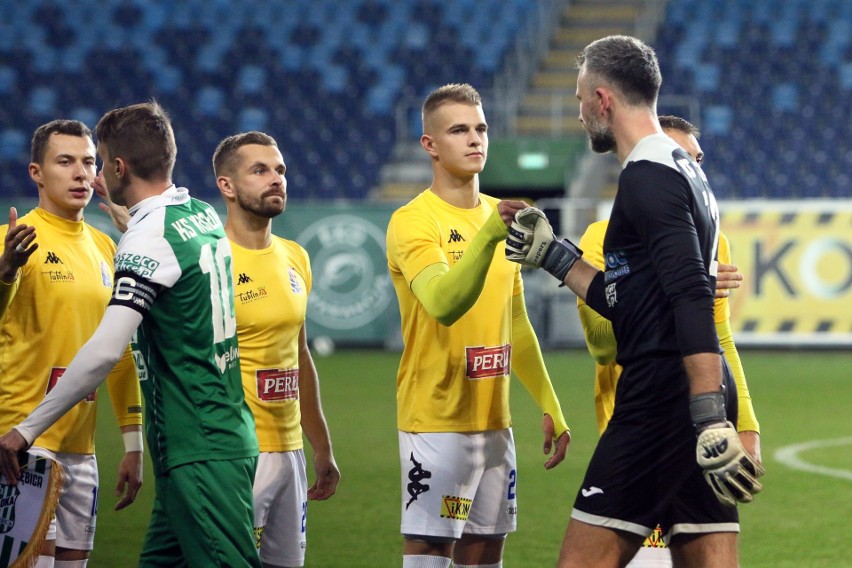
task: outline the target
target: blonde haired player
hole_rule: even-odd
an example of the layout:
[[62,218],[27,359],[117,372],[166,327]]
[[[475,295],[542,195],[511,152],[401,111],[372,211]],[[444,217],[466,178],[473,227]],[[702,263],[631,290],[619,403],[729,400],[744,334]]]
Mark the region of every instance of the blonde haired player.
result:
[[[218,186],[227,207],[226,234],[231,243],[235,286],[235,311],[244,395],[255,419],[260,452],[254,486],[254,523],[261,561],[266,568],[304,566],[306,549],[307,500],[326,500],[335,493],[340,477],[321,403],[318,377],[306,338],[306,313],[312,278],[308,254],[299,244],[271,234],[272,219],[285,211],[287,193],[284,160],[275,140],[267,134],[253,131],[228,137],[221,141],[214,154],[213,164]],[[311,444],[316,482],[308,487],[302,432]]]
[[[83,221],[83,213],[92,196],[91,182],[95,179],[95,149],[89,129],[78,121],[56,120],[40,126],[33,135],[30,174],[38,189],[38,206],[20,219],[13,207],[8,224],[0,227],[5,242],[0,264],[0,431],[5,432],[23,420],[58,382],[76,353],[97,328],[112,294],[113,261],[116,245],[108,236]],[[94,439],[97,394],[93,391],[35,440],[30,454],[50,456],[62,463],[65,475],[55,523],[48,533],[38,567],[54,565],[58,568],[84,567],[94,542],[99,484]],[[118,493],[124,493],[116,509],[132,504],[142,484],[141,392],[129,346],[108,379],[110,398],[126,443],[126,452],[119,468]]]
[[449,84],[434,91],[424,100],[422,146],[432,160],[433,185],[393,214],[387,230],[388,267],[399,301],[404,347],[397,378],[397,394],[402,496],[403,568],[447,568],[452,561],[456,567],[500,567],[505,536],[516,529],[516,462],[508,400],[510,371],[514,371],[542,410],[545,454],[553,453],[544,466],[549,469],[563,461],[570,436],[526,312],[519,266],[507,262],[502,245],[507,233],[503,203],[479,192],[478,176],[485,164],[488,146],[487,127],[479,94],[469,84]]
[[[732,265],[729,244],[725,235],[720,233],[719,254],[720,272],[717,282],[717,296],[714,303],[714,315],[718,337],[737,384],[738,412],[737,428],[744,447],[760,463],[759,425],[756,418],[743,367],[733,339],[730,323],[730,309],[727,290],[723,286],[738,287],[741,276],[737,273],[721,271],[724,265]],[[622,370],[616,361],[616,344],[611,322],[590,308],[583,299],[578,297],[578,308],[588,349],[595,361],[595,407],[599,432],[603,433],[614,409],[617,382]],[[659,120],[664,132],[671,137],[699,164],[703,163],[704,155],[698,142],[699,132],[695,126],[682,118],[671,116],[660,116]],[[671,555],[663,539],[661,528],[657,526],[652,535],[645,540],[642,547],[628,565],[631,568],[664,568],[672,565]],[[604,270],[603,242],[608,222],[603,220],[591,224],[581,238],[579,245],[584,252],[584,257],[591,265]],[[727,275],[733,280],[724,280]]]

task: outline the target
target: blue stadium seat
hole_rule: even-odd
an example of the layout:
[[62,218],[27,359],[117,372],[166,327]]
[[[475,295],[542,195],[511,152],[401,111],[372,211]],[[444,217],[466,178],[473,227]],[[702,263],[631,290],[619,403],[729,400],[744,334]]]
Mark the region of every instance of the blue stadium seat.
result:
[[721,0],[714,2],[682,0],[669,3],[655,43],[664,79],[663,94],[692,96],[702,108],[702,143],[709,157],[705,167],[719,198],[814,198],[852,195],[848,177],[852,167],[852,123],[849,119],[852,107],[852,2],[841,0]]
[[0,132],[0,160],[11,162],[11,167],[16,168],[24,168],[26,163],[29,162],[28,149],[29,139],[21,130],[12,128],[6,128]]
[[[0,0],[0,12],[15,15],[0,21],[0,112],[4,127],[28,134],[40,123],[61,114],[81,117],[88,123],[107,109],[156,97],[172,115],[180,150],[175,176],[198,192],[215,192],[208,160],[218,139],[248,128],[275,128],[295,173],[290,180],[292,192],[318,198],[362,197],[378,182],[381,165],[391,154],[396,134],[394,123],[397,106],[405,95],[421,97],[433,86],[462,79],[488,89],[518,31],[537,4],[529,0],[299,0],[282,2],[243,0],[237,9],[232,0],[76,0],[71,4],[57,0]],[[16,187],[29,187],[24,168],[8,166],[0,163],[0,179],[23,179]]]

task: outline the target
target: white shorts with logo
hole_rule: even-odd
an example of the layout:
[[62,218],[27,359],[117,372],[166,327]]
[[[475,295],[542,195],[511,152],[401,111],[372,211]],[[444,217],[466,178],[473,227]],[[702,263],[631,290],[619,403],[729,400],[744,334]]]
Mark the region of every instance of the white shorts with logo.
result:
[[292,567],[304,565],[306,546],[307,485],[305,451],[300,450],[281,452],[260,452],[253,489],[255,533],[259,541],[260,558],[263,562],[275,565]]
[[64,453],[55,453],[44,448],[34,447],[29,450],[29,454],[52,458],[61,464],[64,476],[60,497],[54,518],[49,527],[46,540],[55,540],[57,547],[89,551],[93,549],[97,515],[97,502],[99,482],[97,461],[95,455]]
[[511,429],[471,433],[419,433],[399,432],[402,493],[402,511],[401,534],[459,539],[463,533],[482,535],[502,535],[516,531],[517,504],[516,497],[516,457],[513,437]]

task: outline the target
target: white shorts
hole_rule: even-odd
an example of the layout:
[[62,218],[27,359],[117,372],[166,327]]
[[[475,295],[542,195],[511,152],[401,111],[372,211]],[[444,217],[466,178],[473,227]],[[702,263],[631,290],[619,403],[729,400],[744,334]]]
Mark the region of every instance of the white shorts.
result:
[[672,568],[672,564],[671,551],[667,548],[641,547],[635,556],[628,564],[626,568]]
[[44,448],[34,447],[29,450],[30,454],[52,458],[61,464],[64,476],[60,497],[55,516],[48,530],[46,540],[55,540],[57,547],[89,551],[93,550],[97,515],[97,501],[99,482],[97,461],[95,455],[64,453],[55,453]]
[[261,560],[265,563],[282,566],[295,567],[304,565],[306,548],[307,484],[305,455],[303,450],[280,452],[260,452],[253,489],[255,533],[258,539]]
[[402,534],[459,539],[463,533],[482,535],[504,535],[516,530],[517,505],[516,496],[516,453],[511,429],[473,433],[419,433],[399,432],[402,493]]

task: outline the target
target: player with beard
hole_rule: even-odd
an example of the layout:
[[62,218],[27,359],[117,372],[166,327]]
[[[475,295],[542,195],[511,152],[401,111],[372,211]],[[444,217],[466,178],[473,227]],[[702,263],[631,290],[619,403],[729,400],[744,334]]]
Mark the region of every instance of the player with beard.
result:
[[575,502],[558,561],[559,568],[624,567],[659,522],[670,546],[675,566],[738,566],[738,502],[750,502],[762,488],[757,479],[764,471],[745,451],[734,428],[736,387],[720,348],[713,317],[713,300],[718,264],[719,223],[715,199],[703,171],[677,143],[663,133],[655,109],[662,79],[654,51],[639,40],[624,36],[610,36],[589,44],[579,57],[577,90],[581,119],[595,152],[615,152],[623,166],[603,248],[606,270],[601,271],[581,259],[582,251],[567,239],[557,241],[543,212],[530,208],[517,211],[505,249],[510,260],[545,269],[570,288],[594,310],[611,320],[618,347],[618,361],[623,367],[612,417],[598,444]]
[[[263,564],[266,568],[303,566],[305,561],[307,500],[326,500],[335,493],[340,477],[320,399],[319,381],[306,338],[306,310],[312,279],[308,253],[298,244],[271,234],[272,219],[284,212],[287,197],[286,166],[275,140],[266,134],[253,131],[228,137],[219,144],[213,156],[213,164],[218,186],[227,207],[226,234],[231,243],[235,286],[235,309],[244,394],[255,417],[260,453],[254,487],[255,531]],[[302,435],[303,431],[312,448],[315,483],[308,487]]]

